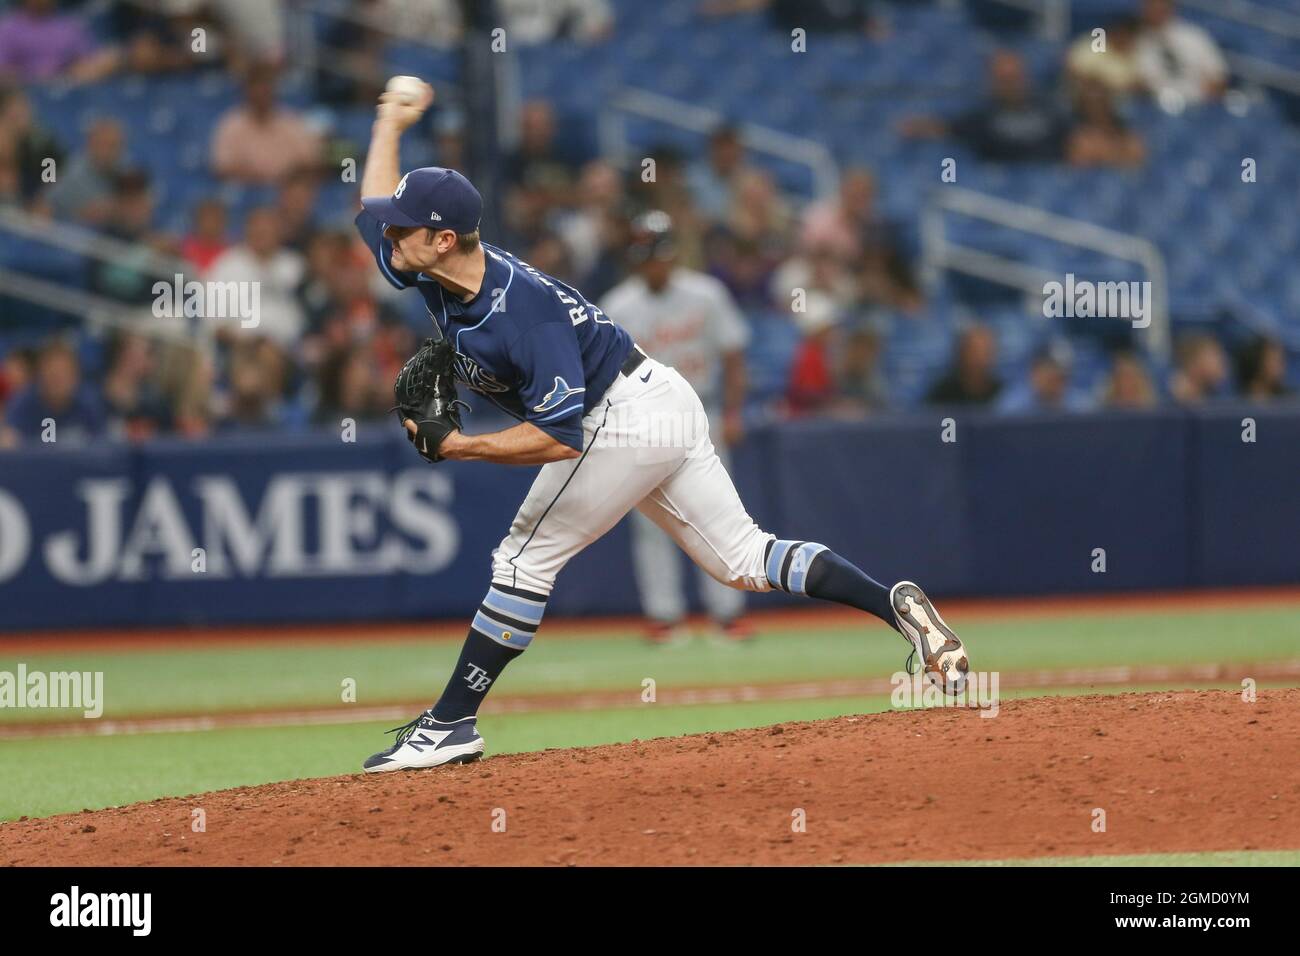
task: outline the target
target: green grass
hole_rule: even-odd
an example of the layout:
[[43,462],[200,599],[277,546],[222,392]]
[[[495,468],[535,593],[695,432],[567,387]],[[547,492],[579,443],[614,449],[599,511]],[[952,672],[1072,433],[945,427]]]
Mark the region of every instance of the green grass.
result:
[[[203,732],[19,739],[0,742],[0,822],[24,815],[33,817],[283,780],[357,773],[362,759],[386,746],[389,723],[367,722],[352,724],[223,729]],[[578,747],[886,711],[891,708],[888,696],[676,706],[644,705],[601,711],[577,712],[565,711],[483,715],[479,723],[491,756],[559,747]],[[1055,688],[1045,693],[1058,695],[1104,692],[1107,688]],[[1002,700],[1043,695],[1043,691],[1029,689],[1001,693]],[[1163,688],[1127,687],[1114,689],[1132,693]]]
[[[344,679],[355,680],[359,705],[430,699],[440,691],[459,651],[459,641],[434,641],[417,638],[138,651],[0,655],[0,670],[14,671],[20,659],[32,671],[103,671],[107,718],[265,708],[324,707],[340,704]],[[908,648],[894,633],[865,618],[863,627],[760,631],[759,639],[743,647],[700,640],[675,648],[648,647],[630,631],[569,639],[545,628],[526,655],[503,675],[497,694],[627,689],[635,694],[646,676],[654,678],[659,688],[888,675],[900,669]],[[1290,659],[1300,655],[1300,616],[1294,609],[1246,608],[1240,609],[1074,616],[1067,614],[1020,619],[957,621],[977,669],[1002,671],[1114,664],[1183,664]],[[65,720],[74,715],[65,710],[1,709],[0,721]]]
[[[204,732],[13,740],[0,744],[0,820],[120,805],[167,795],[184,795],[282,780],[357,773],[364,758],[386,746],[388,724],[370,722],[344,725],[229,729]],[[664,707],[654,705],[607,711],[484,715],[479,725],[493,755],[558,747],[573,747],[740,728],[888,709],[887,697]]]
[[1050,857],[995,860],[923,861],[889,864],[885,866],[967,866],[990,867],[1026,866],[1069,867],[1152,867],[1197,866],[1235,867],[1248,866],[1291,867],[1300,866],[1300,850],[1258,851],[1234,851],[1179,852],[1132,855],[1106,855],[1075,857]]
[[[430,641],[415,635],[408,638],[305,641],[288,644],[64,653],[0,654],[0,670],[14,671],[20,659],[32,671],[104,671],[107,718],[270,708],[341,707],[341,681],[354,679],[359,706],[434,699],[459,651],[459,640]],[[204,732],[0,741],[0,821],[281,780],[357,772],[361,759],[384,746],[386,724],[227,729]],[[905,643],[882,626],[865,618],[863,627],[761,628],[758,640],[742,647],[699,640],[679,648],[648,647],[630,630],[567,638],[558,628],[546,629],[525,656],[505,673],[495,695],[626,689],[633,700],[645,678],[654,677],[661,692],[672,688],[889,675],[902,668]],[[1119,664],[1181,664],[1278,660],[1300,657],[1300,616],[1294,609],[1245,606],[1234,610],[1120,610],[1108,615],[1047,614],[1000,620],[984,617],[958,624],[979,670],[1007,671]],[[543,712],[485,715],[481,724],[492,754],[587,745],[885,710],[887,697],[688,706],[638,706],[599,712]],[[68,719],[75,715],[65,710],[0,709],[0,723]],[[1033,694],[1003,689],[1003,698]]]

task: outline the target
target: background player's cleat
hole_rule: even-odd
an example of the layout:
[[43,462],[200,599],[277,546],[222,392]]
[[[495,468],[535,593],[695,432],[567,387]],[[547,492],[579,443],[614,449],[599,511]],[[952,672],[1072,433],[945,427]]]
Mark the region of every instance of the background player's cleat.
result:
[[742,644],[752,641],[755,636],[755,630],[745,619],[737,617],[726,621],[715,622],[713,629],[714,639],[721,643],[736,644]]
[[690,641],[692,636],[690,631],[681,621],[676,622],[653,622],[648,626],[645,636],[647,641],[652,644],[662,646],[680,646]]
[[389,749],[373,755],[364,762],[363,769],[369,773],[428,768],[448,764],[469,763],[480,759],[484,751],[484,741],[476,729],[476,717],[472,716],[446,723],[435,720],[429,710],[409,723],[389,731],[398,733],[397,741]]
[[903,634],[920,656],[924,673],[932,683],[951,695],[959,694],[964,689],[969,668],[967,653],[961,641],[942,619],[920,587],[911,582],[903,581],[894,585],[890,593],[890,602],[897,622]]

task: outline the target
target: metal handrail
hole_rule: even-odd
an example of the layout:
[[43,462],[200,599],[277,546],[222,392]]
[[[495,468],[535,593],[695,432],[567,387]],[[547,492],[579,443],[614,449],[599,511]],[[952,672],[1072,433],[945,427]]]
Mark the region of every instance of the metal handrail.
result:
[[949,242],[944,230],[944,213],[953,212],[1000,225],[1134,262],[1142,267],[1152,286],[1152,316],[1146,339],[1149,352],[1161,359],[1168,359],[1171,349],[1171,334],[1166,291],[1166,269],[1163,255],[1154,243],[1144,238],[961,187],[949,186],[936,190],[922,214],[921,226],[923,274],[931,284],[942,270],[957,271],[1023,290],[1028,295],[1043,296],[1045,282],[1058,281],[1061,277],[1008,257]]
[[[708,134],[725,120],[724,115],[718,111],[640,89],[626,87],[614,95],[599,116],[598,129],[602,154],[608,157],[625,158],[628,151],[626,127],[621,113],[630,113],[701,134]],[[833,156],[828,148],[814,140],[751,123],[737,125],[743,142],[749,149],[808,167],[812,175],[815,195],[821,196],[832,195],[838,189],[839,173]]]
[[1247,80],[1265,86],[1271,86],[1291,94],[1300,95],[1300,72],[1259,58],[1229,51],[1226,57],[1233,73]]
[[1183,6],[1203,11],[1221,17],[1294,39],[1300,39],[1300,16],[1245,0],[1181,0]]
[[184,273],[191,270],[191,264],[183,259],[162,253],[146,246],[109,237],[78,226],[37,217],[12,208],[0,209],[0,227],[25,238],[62,248],[80,255],[110,263],[129,256],[144,254],[144,263],[150,270],[165,274]]
[[191,348],[202,348],[208,336],[188,329],[172,329],[153,321],[146,326],[141,321],[142,313],[148,313],[148,307],[126,305],[104,297],[9,269],[0,266],[0,287],[5,295],[21,299],[39,306],[79,316],[86,327],[93,330],[108,328],[137,334]]

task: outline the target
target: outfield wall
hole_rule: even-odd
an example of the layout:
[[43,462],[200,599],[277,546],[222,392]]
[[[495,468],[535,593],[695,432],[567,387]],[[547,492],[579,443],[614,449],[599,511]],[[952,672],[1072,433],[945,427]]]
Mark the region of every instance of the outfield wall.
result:
[[[1300,412],[1242,407],[1192,413],[1177,410],[1096,416],[1049,416],[1009,419],[955,411],[946,442],[942,414],[860,423],[807,422],[754,431],[734,455],[733,475],[756,520],[779,536],[825,542],[885,581],[912,576],[937,594],[1004,595],[1300,583]],[[500,540],[535,470],[460,463],[426,466],[399,435],[378,426],[348,444],[331,435],[226,438],[198,444],[167,441],[136,447],[69,448],[49,446],[0,453],[0,629],[465,616],[478,604],[488,581],[490,551]],[[617,613],[635,610],[626,527],[621,525],[570,564],[555,590],[552,613]],[[1242,441],[1246,418],[1254,420],[1255,441]],[[1096,571],[1095,549],[1105,550],[1105,572]],[[752,603],[784,600],[769,594]]]

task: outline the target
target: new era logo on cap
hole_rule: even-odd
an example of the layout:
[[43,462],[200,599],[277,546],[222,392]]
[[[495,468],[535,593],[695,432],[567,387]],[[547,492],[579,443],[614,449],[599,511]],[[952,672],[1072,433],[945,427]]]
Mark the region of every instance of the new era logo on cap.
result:
[[439,228],[452,230],[461,235],[478,230],[482,212],[482,198],[469,180],[457,171],[440,167],[423,167],[412,171],[403,176],[391,197],[362,197],[363,207],[383,223],[412,227],[427,227],[430,222],[439,223]]

